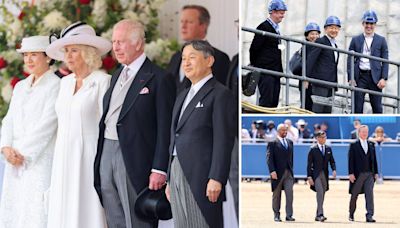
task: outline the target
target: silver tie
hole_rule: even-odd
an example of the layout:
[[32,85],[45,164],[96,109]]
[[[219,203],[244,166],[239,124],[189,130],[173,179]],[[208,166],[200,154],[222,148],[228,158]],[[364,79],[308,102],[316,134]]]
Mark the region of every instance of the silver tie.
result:
[[187,106],[190,102],[194,96],[195,94],[195,90],[192,88],[191,87],[188,93],[182,106],[180,115],[179,119],[180,119],[183,113]]

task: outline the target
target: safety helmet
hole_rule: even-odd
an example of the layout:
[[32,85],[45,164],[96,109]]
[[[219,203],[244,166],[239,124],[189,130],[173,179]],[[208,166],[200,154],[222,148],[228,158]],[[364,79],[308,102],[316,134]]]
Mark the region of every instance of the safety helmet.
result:
[[373,10],[366,10],[368,11],[364,12],[362,20],[364,22],[373,23],[377,23],[378,20],[377,15]]
[[287,11],[287,6],[283,0],[271,0],[268,6],[268,12],[270,13],[275,10],[277,11],[281,10],[282,11]]
[[341,27],[341,23],[338,17],[336,16],[329,16],[326,20],[325,25],[324,23],[324,28],[331,25],[335,25],[339,27]]
[[321,32],[320,29],[319,25],[317,23],[311,22],[307,24],[305,28],[305,33],[312,31],[316,31],[320,33]]

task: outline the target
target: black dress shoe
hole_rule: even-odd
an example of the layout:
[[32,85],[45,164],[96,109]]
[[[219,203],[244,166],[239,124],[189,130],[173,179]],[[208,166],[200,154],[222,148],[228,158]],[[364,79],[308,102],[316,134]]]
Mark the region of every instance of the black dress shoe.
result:
[[324,221],[328,219],[322,215],[319,216],[315,217],[315,221],[325,222]]
[[350,214],[349,217],[349,221],[354,221],[354,215]]
[[289,221],[292,222],[296,220],[294,218],[290,216],[291,217],[286,217],[286,221]]
[[377,221],[372,218],[366,218],[366,222],[370,223],[374,223]]
[[275,216],[274,219],[275,222],[282,222],[282,221],[279,216]]

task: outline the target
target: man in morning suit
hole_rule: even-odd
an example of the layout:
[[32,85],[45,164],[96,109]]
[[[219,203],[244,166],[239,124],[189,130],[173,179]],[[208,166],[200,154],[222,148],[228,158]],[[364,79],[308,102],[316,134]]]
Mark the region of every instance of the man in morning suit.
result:
[[317,145],[313,146],[310,150],[308,154],[307,173],[308,181],[312,190],[316,192],[317,204],[317,210],[316,214],[315,221],[319,221],[323,222],[327,219],[324,215],[323,209],[323,205],[325,194],[325,192],[329,190],[328,163],[330,164],[332,171],[333,178],[336,178],[336,166],[331,147],[326,145],[326,133],[323,131],[318,131],[315,135],[317,141]]
[[287,126],[284,124],[279,124],[277,129],[278,135],[276,139],[268,144],[267,153],[267,162],[269,170],[271,177],[271,183],[273,195],[272,198],[272,206],[274,213],[274,222],[281,222],[280,216],[281,196],[281,191],[284,190],[286,198],[286,221],[294,221],[296,220],[292,217],[293,213],[293,186],[294,182],[293,171],[293,142],[289,139],[286,138],[287,132]]
[[170,199],[175,228],[207,228],[223,228],[222,202],[225,198],[225,187],[229,174],[231,155],[236,131],[235,127],[237,120],[234,116],[226,113],[233,113],[237,106],[230,91],[215,79],[212,72],[212,65],[214,61],[212,46],[206,41],[195,40],[186,43],[183,47],[182,56],[182,67],[186,75],[192,83],[191,87],[186,89],[177,97],[173,111],[171,131],[170,156],[170,162],[168,176],[168,185],[166,189],[166,195]]
[[[310,51],[307,54],[306,71],[306,75],[313,78],[329,82],[337,83],[337,66],[339,59],[339,53],[335,51],[324,49],[317,47],[311,47]],[[322,37],[317,39],[316,43],[337,48],[336,42],[336,38],[339,32],[341,27],[341,23],[338,17],[334,16],[329,16],[326,20],[324,27],[326,34]],[[332,97],[332,87],[320,85],[321,84],[312,83],[312,95],[316,95],[322,97]],[[331,113],[332,109],[331,106],[327,106],[319,104],[313,103],[312,111],[318,113]]]
[[349,207],[349,220],[354,222],[354,213],[356,209],[356,202],[359,194],[365,193],[366,208],[367,210],[366,218],[366,222],[376,222],[373,218],[374,210],[374,206],[373,191],[374,183],[378,178],[378,170],[376,156],[375,147],[374,143],[367,140],[368,136],[368,126],[364,125],[361,125],[358,130],[359,139],[356,141],[350,144],[348,159],[348,168],[350,185],[349,192],[351,196]]
[[[351,57],[349,56],[347,60],[348,81],[357,87],[371,90],[381,92],[385,85],[388,78],[388,63],[384,63],[366,58],[354,57],[354,82],[351,81]],[[349,48],[349,51],[353,51],[367,55],[388,59],[388,46],[385,38],[375,33],[376,24],[378,20],[376,13],[371,10],[364,12],[362,24],[364,28],[364,33],[352,38]],[[370,101],[373,113],[382,113],[382,97],[380,96],[369,94]],[[365,96],[365,93],[355,91],[355,105],[355,113],[363,113],[363,109]]]
[[[184,5],[181,11],[180,26],[180,36],[183,41],[187,42],[193,40],[206,40],[207,30],[210,23],[210,15],[208,11],[205,7],[198,5]],[[172,74],[173,79],[175,83],[176,89],[176,95],[186,88],[190,87],[191,83],[189,79],[185,75],[182,69],[181,64],[182,63],[181,58],[182,54],[181,51],[177,51],[171,58],[170,62],[168,66],[167,71]],[[214,52],[215,63],[212,67],[213,75],[220,83],[225,84],[227,80],[228,69],[230,61],[228,55],[214,47],[213,46]]]
[[134,206],[138,193],[148,186],[152,190],[160,189],[165,183],[168,164],[168,149],[170,133],[171,116],[175,91],[172,84],[165,73],[148,59],[144,53],[145,37],[143,25],[136,21],[130,20],[123,20],[114,25],[112,40],[114,54],[121,65],[113,74],[109,88],[104,97],[103,104],[103,115],[101,119],[97,153],[94,166],[95,172],[95,179],[94,184],[105,211],[108,227],[157,227],[158,221],[146,221],[138,218],[135,213]]
[[[250,64],[255,67],[281,72],[283,72],[281,56],[281,52],[283,48],[283,44],[281,44],[281,40],[276,38],[255,34],[250,49]],[[260,106],[269,107],[277,107],[279,102],[280,88],[280,77],[273,76],[268,74],[261,74],[258,86],[260,94],[259,103]],[[271,33],[280,34],[279,27],[279,23],[283,20],[287,7],[283,0],[271,0],[268,9],[270,16],[256,28],[260,30],[266,31]]]

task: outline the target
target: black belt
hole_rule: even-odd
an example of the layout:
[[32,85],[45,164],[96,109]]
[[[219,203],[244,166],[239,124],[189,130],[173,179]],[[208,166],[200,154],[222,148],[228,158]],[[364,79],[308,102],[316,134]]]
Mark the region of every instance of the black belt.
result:
[[370,74],[371,72],[371,70],[364,70],[360,69],[361,74],[362,73],[366,73]]

